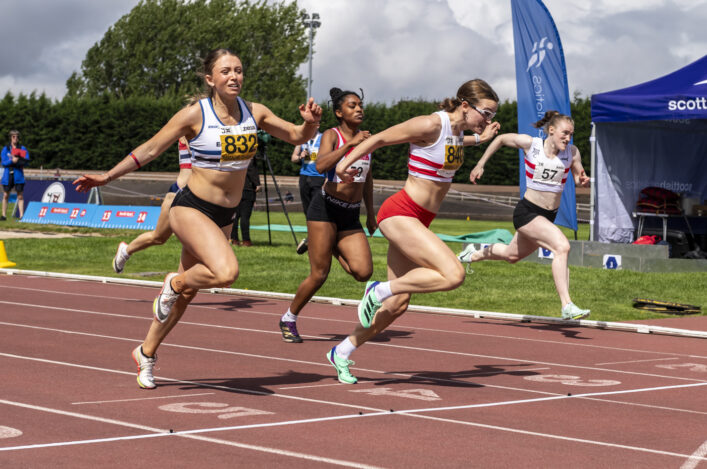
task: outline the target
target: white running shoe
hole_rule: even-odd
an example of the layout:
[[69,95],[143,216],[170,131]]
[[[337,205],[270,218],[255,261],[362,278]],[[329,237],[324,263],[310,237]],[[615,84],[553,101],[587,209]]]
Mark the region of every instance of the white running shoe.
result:
[[123,272],[124,267],[126,263],[130,258],[130,254],[128,254],[127,249],[128,244],[121,242],[118,247],[115,256],[113,260],[113,270],[119,274]]
[[587,309],[582,309],[576,306],[574,303],[570,302],[563,307],[561,311],[563,320],[578,320],[589,316],[591,310]]
[[141,345],[132,351],[132,356],[137,365],[138,374],[137,377],[137,382],[140,387],[144,389],[154,389],[156,386],[154,382],[153,372],[153,368],[157,359],[156,355],[150,358],[144,355],[142,351]]
[[460,262],[465,263],[470,263],[472,262],[471,258],[474,253],[478,250],[475,248],[473,243],[469,243],[464,250],[460,252],[457,256]]
[[160,323],[164,323],[168,319],[171,308],[179,297],[179,293],[175,292],[171,286],[171,280],[179,274],[175,273],[169,273],[165,278],[163,286],[160,293],[153,303],[153,312],[155,317]]

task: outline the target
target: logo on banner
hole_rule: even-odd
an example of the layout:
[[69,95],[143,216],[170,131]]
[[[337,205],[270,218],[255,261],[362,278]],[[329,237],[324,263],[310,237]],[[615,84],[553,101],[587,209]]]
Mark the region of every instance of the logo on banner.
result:
[[40,209],[38,217],[39,216],[41,218],[45,217],[48,210],[48,207],[46,206],[44,206]]
[[550,250],[540,247],[538,250],[538,257],[541,259],[554,259],[554,253]]
[[65,200],[65,188],[63,184],[59,182],[54,182],[47,187],[42,196],[41,201],[43,203],[63,203]]
[[53,207],[52,209],[51,207],[50,213],[57,214],[67,214],[69,213],[69,209],[66,207]]
[[132,218],[135,214],[135,212],[133,211],[117,211],[116,213],[116,217]]
[[106,222],[110,220],[112,213],[112,211],[110,210],[105,210],[101,219],[102,222]]
[[534,64],[536,68],[540,67],[546,56],[546,50],[552,50],[554,46],[552,42],[549,42],[547,37],[543,37],[538,43],[538,41],[534,42],[532,53],[527,66],[526,73]]
[[79,208],[74,208],[71,210],[70,219],[76,219],[79,214],[80,210]]
[[147,217],[148,213],[149,212],[141,211],[143,212],[139,212],[137,219],[137,223],[144,223]]

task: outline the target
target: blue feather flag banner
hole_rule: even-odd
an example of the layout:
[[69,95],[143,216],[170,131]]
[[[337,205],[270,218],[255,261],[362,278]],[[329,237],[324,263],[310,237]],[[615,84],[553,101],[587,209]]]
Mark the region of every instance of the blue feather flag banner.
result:
[[[571,115],[566,69],[563,51],[558,31],[549,12],[541,0],[511,0],[515,57],[518,116],[518,133],[545,138],[545,133],[540,129],[536,129],[531,125],[543,117],[546,111],[556,110],[565,115]],[[577,217],[574,179],[570,174],[566,182],[558,214],[555,223],[577,231]],[[526,189],[524,155],[521,149],[519,156],[520,192],[522,198]]]

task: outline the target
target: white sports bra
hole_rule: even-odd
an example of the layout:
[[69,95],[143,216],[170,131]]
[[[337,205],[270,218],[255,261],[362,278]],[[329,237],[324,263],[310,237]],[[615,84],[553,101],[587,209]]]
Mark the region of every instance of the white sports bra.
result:
[[198,135],[189,142],[192,155],[191,160],[193,167],[212,169],[220,171],[231,171],[246,170],[250,161],[256,153],[258,145],[257,132],[257,125],[253,116],[245,102],[238,96],[237,101],[240,110],[241,120],[237,125],[226,125],[222,123],[214,111],[212,102],[210,98],[204,98],[199,101],[202,113],[202,127]]
[[[356,169],[357,172],[353,180],[354,183],[364,183],[371,166],[371,159],[372,153],[364,155],[359,159],[349,167]],[[338,183],[342,182],[340,178],[336,174],[336,166],[327,172],[327,180]],[[338,137],[337,149],[345,145],[346,141],[343,135],[335,126],[333,129],[336,133]],[[351,147],[346,153],[342,158],[342,159],[352,151],[355,147]]]

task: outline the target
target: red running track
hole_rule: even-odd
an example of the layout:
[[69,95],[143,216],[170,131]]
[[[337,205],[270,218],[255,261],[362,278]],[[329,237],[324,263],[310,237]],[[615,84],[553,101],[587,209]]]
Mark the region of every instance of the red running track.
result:
[[22,276],[0,276],[0,467],[122,467],[143,465],[161,467],[322,467],[336,465],[354,467],[603,467],[682,468],[707,467],[707,353],[706,340],[409,312],[380,337],[353,353],[358,385],[340,385],[324,354],[355,327],[356,315],[353,307],[310,304],[298,323],[304,344],[282,343],[277,323],[288,302],[226,295],[200,294],[159,351],[157,390],[139,390],[130,352],[143,338],[150,323],[155,288]]

